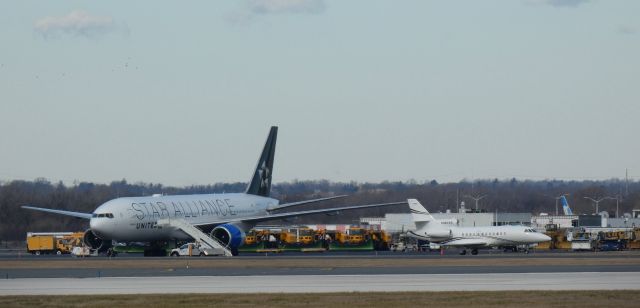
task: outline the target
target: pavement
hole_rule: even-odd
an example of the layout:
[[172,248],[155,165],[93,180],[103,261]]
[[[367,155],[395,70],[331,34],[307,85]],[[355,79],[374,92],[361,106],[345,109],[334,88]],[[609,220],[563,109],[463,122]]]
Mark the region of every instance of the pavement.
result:
[[307,254],[253,254],[230,258],[181,257],[177,258],[147,258],[124,254],[112,259],[103,257],[81,259],[68,256],[28,256],[0,257],[0,295],[57,294],[135,294],[176,293],[249,293],[308,292],[439,291],[565,290],[595,290],[640,289],[640,252],[584,253],[535,253],[529,254],[493,253],[474,256],[442,255],[431,253],[370,253]]
[[589,272],[571,273],[511,273],[489,274],[418,274],[400,275],[396,274],[386,275],[300,275],[208,276],[142,277],[72,278],[52,278],[10,279],[0,280],[0,295],[66,295],[101,294],[173,294],[196,293],[312,293],[347,292],[388,292],[411,291],[494,291],[529,290],[640,290],[640,272],[614,273]]

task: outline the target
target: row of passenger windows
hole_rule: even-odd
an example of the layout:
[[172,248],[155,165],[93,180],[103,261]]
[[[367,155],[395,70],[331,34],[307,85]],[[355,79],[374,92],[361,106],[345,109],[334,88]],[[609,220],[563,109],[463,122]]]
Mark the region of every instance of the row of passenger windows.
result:
[[501,236],[506,235],[506,232],[474,232],[472,233],[464,233],[461,235],[466,236]]
[[93,213],[92,216],[94,218],[102,218],[100,217],[114,218],[114,215],[111,213],[104,213],[96,214],[98,213]]

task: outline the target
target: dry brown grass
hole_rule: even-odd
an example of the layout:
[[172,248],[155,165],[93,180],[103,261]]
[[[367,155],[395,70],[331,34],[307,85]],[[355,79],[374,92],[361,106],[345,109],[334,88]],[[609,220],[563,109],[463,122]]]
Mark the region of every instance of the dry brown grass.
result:
[[510,291],[506,292],[406,292],[384,293],[331,293],[309,294],[255,294],[251,295],[239,294],[210,294],[142,295],[101,295],[79,296],[0,296],[0,307],[122,307],[312,307],[391,307],[395,308],[427,306],[436,307],[600,307],[638,307],[640,303],[637,299],[637,293],[630,291]]
[[53,260],[49,259],[9,260],[0,260],[0,269],[39,269],[82,268],[111,269],[134,268],[138,269],[163,268],[182,268],[188,264],[190,268],[262,268],[266,267],[279,268],[314,268],[373,267],[462,266],[565,266],[573,265],[586,266],[609,265],[640,265],[640,255],[630,255],[623,257],[585,258],[577,257],[549,257],[545,258],[529,257],[479,258],[408,258],[404,259],[367,257],[357,258],[330,258],[325,257],[295,258],[266,258],[262,259],[224,258],[151,258],[129,259],[67,259]]

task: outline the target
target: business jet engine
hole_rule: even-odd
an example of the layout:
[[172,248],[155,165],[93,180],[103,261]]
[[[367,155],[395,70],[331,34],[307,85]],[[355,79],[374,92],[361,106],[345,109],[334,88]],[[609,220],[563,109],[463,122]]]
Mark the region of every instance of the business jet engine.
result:
[[437,239],[447,239],[452,237],[452,232],[449,228],[448,230],[444,229],[437,229],[433,230],[430,230],[424,233],[430,238]]
[[94,234],[91,229],[87,229],[84,234],[83,236],[83,240],[84,244],[92,249],[99,250],[97,251],[101,252],[105,251],[111,247],[111,241],[106,241],[102,239],[101,239]]
[[231,251],[233,255],[238,255],[238,248],[244,243],[245,237],[245,232],[240,228],[234,225],[230,224],[224,224],[216,227],[212,230],[210,236],[218,240],[222,244],[228,247]]

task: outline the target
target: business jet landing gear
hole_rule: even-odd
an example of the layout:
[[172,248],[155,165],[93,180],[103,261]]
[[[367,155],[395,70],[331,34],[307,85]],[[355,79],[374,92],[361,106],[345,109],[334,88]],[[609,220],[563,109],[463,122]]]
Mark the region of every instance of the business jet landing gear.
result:
[[478,254],[478,250],[476,249],[472,249],[471,254],[473,255],[477,255]]
[[464,249],[458,254],[462,255],[466,255],[467,252],[466,249]]

